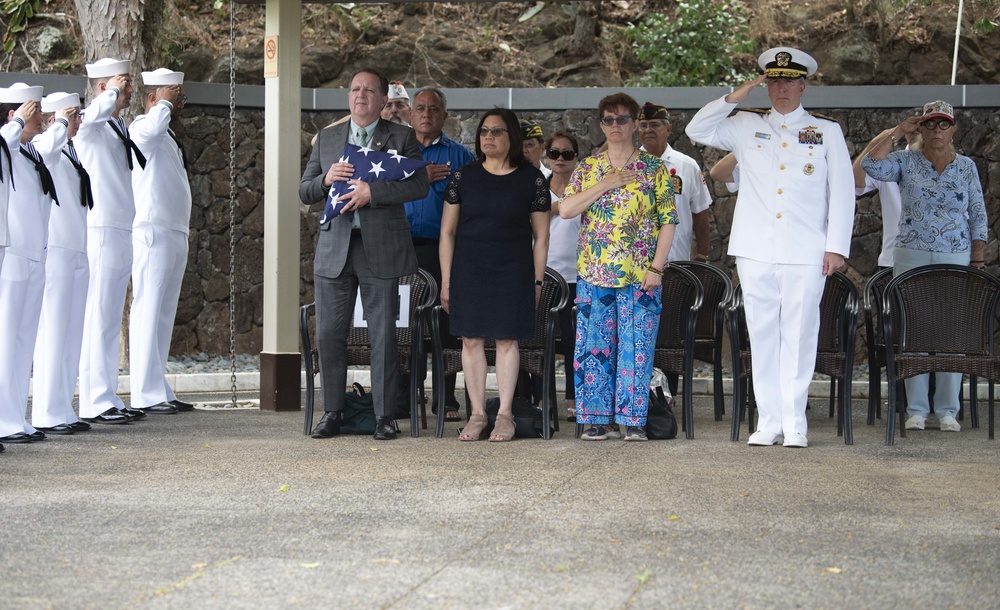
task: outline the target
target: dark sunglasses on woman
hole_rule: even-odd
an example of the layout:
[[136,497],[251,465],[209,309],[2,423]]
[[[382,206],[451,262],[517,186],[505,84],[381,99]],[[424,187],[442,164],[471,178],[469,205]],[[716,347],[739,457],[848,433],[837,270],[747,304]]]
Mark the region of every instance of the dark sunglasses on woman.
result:
[[558,160],[561,156],[563,160],[567,161],[571,161],[575,159],[577,155],[575,151],[571,150],[566,150],[550,149],[546,151],[546,156],[551,160]]

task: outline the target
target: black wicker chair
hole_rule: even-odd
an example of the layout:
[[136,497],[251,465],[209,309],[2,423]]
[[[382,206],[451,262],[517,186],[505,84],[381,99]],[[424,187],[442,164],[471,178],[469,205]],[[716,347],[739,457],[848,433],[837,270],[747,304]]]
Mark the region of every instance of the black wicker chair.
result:
[[[397,327],[396,334],[399,353],[399,371],[410,378],[409,398],[410,404],[411,436],[419,436],[417,404],[424,410],[423,381],[426,375],[427,352],[424,338],[424,328],[429,322],[429,315],[438,293],[437,283],[430,274],[419,268],[417,273],[401,277],[399,285],[408,285],[410,289],[410,309],[409,326]],[[306,372],[306,402],[304,426],[304,434],[309,434],[312,427],[315,397],[315,377],[319,372],[318,350],[314,347],[313,332],[309,319],[315,312],[315,302],[301,307],[299,324],[304,368]],[[348,337],[347,352],[348,365],[371,365],[371,349],[367,329],[363,327],[352,327]]]
[[[548,441],[552,429],[559,430],[559,418],[556,414],[555,367],[555,342],[558,326],[558,311],[564,307],[570,297],[567,284],[560,274],[550,268],[546,268],[538,304],[536,310],[534,335],[531,340],[519,342],[520,370],[540,377],[543,381],[543,437]],[[444,433],[445,417],[445,394],[443,390],[445,376],[462,371],[461,348],[444,348],[442,344],[439,319],[443,312],[439,305],[432,308],[430,318],[433,345],[432,356],[432,383],[437,412],[436,437],[442,437]],[[495,365],[495,342],[487,339],[485,348],[488,365]],[[466,391],[467,415],[472,413],[467,391]]]
[[867,425],[874,425],[876,417],[881,419],[881,385],[882,371],[885,366],[885,354],[884,333],[881,327],[881,318],[883,298],[886,287],[892,278],[894,271],[890,268],[886,268],[873,275],[866,283],[864,289],[864,308],[865,326],[869,371],[869,393],[867,417]]
[[733,287],[730,278],[723,270],[706,263],[690,261],[683,261],[670,264],[680,266],[692,272],[702,284],[704,295],[703,302],[699,312],[696,329],[694,358],[713,365],[713,389],[715,413],[715,420],[720,422],[725,412],[722,358],[725,314],[733,295]]
[[[1000,378],[1000,361],[995,354],[994,335],[998,303],[1000,299],[1000,280],[985,272],[966,266],[938,264],[912,269],[894,278],[886,287],[882,317],[885,339],[889,405],[887,412],[886,445],[895,443],[895,419],[899,416],[900,436],[905,437],[905,415],[901,401],[896,400],[897,382],[917,375],[934,372],[953,372],[986,377],[989,381],[989,438],[994,439],[994,381]],[[971,400],[970,407],[972,428],[979,427],[977,403]]]

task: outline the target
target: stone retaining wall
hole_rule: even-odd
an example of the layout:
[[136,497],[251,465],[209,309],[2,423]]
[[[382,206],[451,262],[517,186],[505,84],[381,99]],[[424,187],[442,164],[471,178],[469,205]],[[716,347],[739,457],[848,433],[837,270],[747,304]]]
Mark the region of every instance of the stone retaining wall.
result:
[[[228,112],[217,108],[189,107],[182,122],[175,127],[191,161],[191,182],[193,194],[189,258],[177,314],[172,350],[176,354],[203,352],[210,354],[229,353],[230,170]],[[239,111],[236,132],[236,188],[235,235],[236,353],[256,353],[261,350],[263,317],[263,110]],[[985,192],[990,229],[986,253],[987,269],[996,274],[999,270],[997,235],[1000,205],[1000,109],[975,109],[959,111],[955,140],[958,151],[975,159]],[[860,286],[874,273],[881,244],[881,214],[877,196],[865,196],[857,201],[853,246],[846,273]],[[844,129],[852,159],[879,131],[898,123],[901,111],[812,109],[837,118]],[[539,112],[522,114],[538,121],[547,135],[560,128],[579,137],[583,153],[601,144],[603,137],[594,111],[571,110],[566,112]],[[715,199],[712,209],[710,261],[735,273],[734,261],[726,253],[736,197],[709,178],[709,187]],[[290,192],[284,205],[299,205],[301,216],[301,303],[313,300],[312,264],[320,207],[309,209],[297,202],[297,192]],[[724,153],[692,144],[682,131],[694,111],[672,112],[671,146],[697,159],[705,171]],[[446,125],[445,132],[473,148],[473,135],[481,113],[453,112]],[[302,167],[308,158],[311,134],[344,113],[302,113]],[[865,350],[858,350],[859,361],[864,359]],[[912,107],[922,100],[907,100]]]

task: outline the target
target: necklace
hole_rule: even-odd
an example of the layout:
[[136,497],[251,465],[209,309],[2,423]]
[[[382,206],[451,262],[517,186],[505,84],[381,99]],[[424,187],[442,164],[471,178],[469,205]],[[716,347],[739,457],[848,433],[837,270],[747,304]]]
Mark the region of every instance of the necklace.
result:
[[608,162],[614,172],[618,172],[622,171],[627,166],[638,151],[634,146],[632,151],[627,160],[620,167],[616,167],[611,159],[611,155],[610,150],[606,150],[606,154]]

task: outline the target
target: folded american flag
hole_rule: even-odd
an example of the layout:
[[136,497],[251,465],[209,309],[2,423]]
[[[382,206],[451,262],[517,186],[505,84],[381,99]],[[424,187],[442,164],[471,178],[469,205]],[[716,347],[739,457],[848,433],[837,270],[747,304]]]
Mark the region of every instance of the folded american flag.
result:
[[[354,172],[350,180],[362,180],[366,182],[391,181],[405,180],[416,172],[424,169],[431,162],[411,159],[398,154],[394,149],[384,152],[347,143],[339,162],[346,162],[354,165]],[[346,203],[339,199],[356,188],[345,181],[336,181],[331,186],[320,222],[322,224],[339,214]]]

